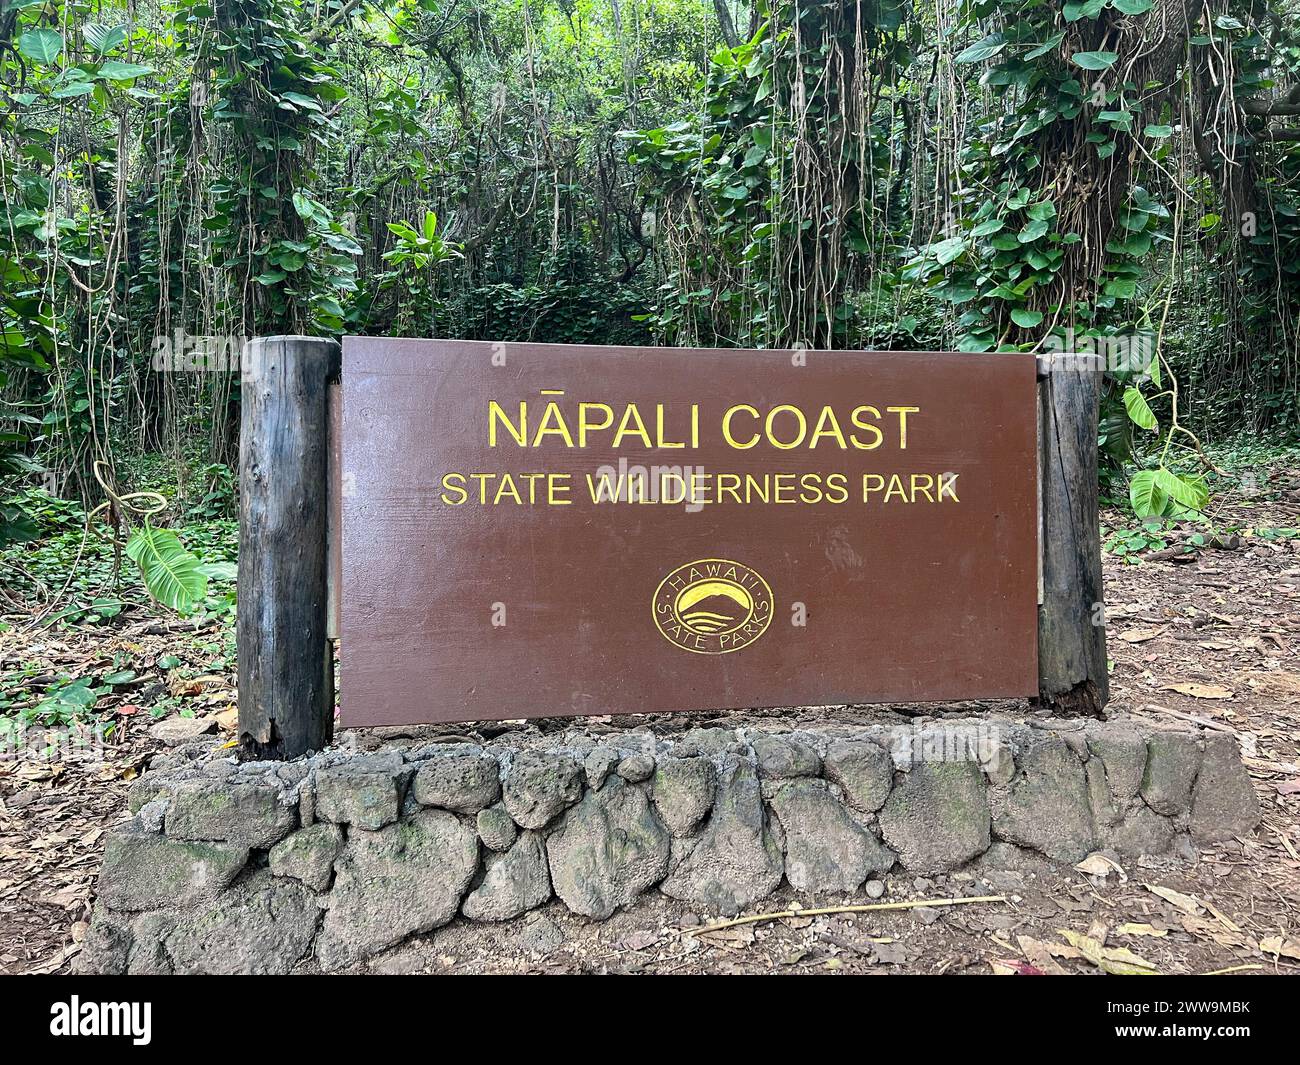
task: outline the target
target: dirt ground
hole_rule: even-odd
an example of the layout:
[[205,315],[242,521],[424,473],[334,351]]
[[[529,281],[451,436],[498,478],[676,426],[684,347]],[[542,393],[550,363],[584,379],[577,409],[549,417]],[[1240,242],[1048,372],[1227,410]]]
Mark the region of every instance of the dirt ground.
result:
[[[882,898],[813,898],[782,889],[738,923],[707,930],[716,920],[653,892],[605,923],[574,917],[557,901],[506,927],[457,922],[370,962],[379,972],[636,972],[1091,973],[1132,970],[1172,973],[1300,973],[1300,541],[1255,532],[1300,525],[1300,473],[1274,470],[1268,499],[1230,495],[1220,503],[1215,525],[1240,530],[1240,547],[1134,563],[1106,555],[1106,584],[1113,712],[1158,720],[1194,720],[1241,736],[1264,817],[1253,836],[1184,856],[1075,869],[1036,862],[1013,871],[970,871],[929,878],[886,877]],[[233,727],[233,676],[209,635],[129,617],[110,637],[103,626],[0,634],[0,669],[108,669],[126,652],[142,677],[100,703],[116,724],[113,740],[100,762],[0,760],[0,973],[65,972],[86,929],[105,830],[126,817],[125,788],[163,745],[148,709],[159,698],[192,718],[169,711],[165,728],[224,730]],[[741,718],[811,723],[892,712],[858,707],[746,712]],[[652,719],[653,728],[669,731],[701,724],[736,723],[736,715],[698,714]],[[918,902],[929,906],[815,915],[813,908]],[[170,664],[179,644],[189,647],[184,668]],[[970,897],[994,897],[997,901],[951,902]],[[520,728],[560,727],[543,721]]]

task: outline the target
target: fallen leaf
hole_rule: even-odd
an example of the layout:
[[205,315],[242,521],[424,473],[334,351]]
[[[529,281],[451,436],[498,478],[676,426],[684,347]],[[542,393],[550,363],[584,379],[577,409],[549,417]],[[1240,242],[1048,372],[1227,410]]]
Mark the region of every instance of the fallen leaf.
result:
[[1156,966],[1126,948],[1118,947],[1104,947],[1096,940],[1088,936],[1068,930],[1057,931],[1089,961],[1105,972],[1115,975],[1150,975],[1157,974]]
[[236,731],[238,724],[238,707],[232,707],[229,709],[221,712],[215,715],[215,720],[219,728],[225,731]]
[[1127,880],[1127,875],[1120,865],[1112,859],[1099,852],[1094,852],[1075,865],[1076,869],[1088,875],[1103,878],[1107,877],[1113,872],[1118,873],[1120,881],[1123,882]]
[[1027,936],[1017,936],[1017,942],[1029,963],[1044,974],[1051,975],[1068,975],[1067,971],[1054,960],[1050,945]]
[[1260,946],[1249,937],[1240,933],[1227,930],[1217,922],[1189,914],[1182,917],[1181,922],[1185,930],[1194,935],[1211,940],[1221,946],[1231,948],[1241,948],[1254,951]]
[[1210,700],[1226,700],[1234,697],[1234,692],[1218,685],[1210,685],[1193,682],[1180,682],[1166,685],[1165,688],[1197,699]]
[[717,929],[695,933],[695,938],[706,944],[730,950],[745,948],[751,946],[755,940],[755,931],[753,925],[742,925],[736,927]]
[[1131,935],[1157,937],[1162,937],[1168,934],[1167,929],[1157,929],[1153,925],[1145,923],[1125,923],[1115,928],[1115,935]]
[[1247,679],[1251,686],[1264,691],[1281,695],[1300,695],[1300,673],[1280,671],[1253,674]]
[[1197,899],[1172,889],[1157,885],[1143,884],[1142,886],[1186,913],[1194,915],[1202,913],[1204,908]]
[[1138,628],[1129,630],[1119,634],[1120,639],[1129,644],[1136,644],[1149,641],[1161,635],[1166,631],[1166,627]]
[[656,932],[649,930],[631,932],[618,943],[618,947],[623,950],[636,951],[643,950],[657,942],[660,937]]
[[1283,956],[1300,961],[1300,940],[1292,939],[1285,939],[1279,935],[1264,938],[1260,941],[1259,946],[1262,953],[1277,956]]

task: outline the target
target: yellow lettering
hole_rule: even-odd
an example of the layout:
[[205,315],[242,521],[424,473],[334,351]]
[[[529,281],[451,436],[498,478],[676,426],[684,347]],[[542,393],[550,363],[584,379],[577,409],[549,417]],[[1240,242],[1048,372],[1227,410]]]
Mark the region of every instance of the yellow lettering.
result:
[[918,413],[921,408],[913,406],[891,406],[886,408],[887,412],[892,413],[897,413],[899,416],[899,449],[906,449],[907,445],[907,415],[910,413]]
[[562,411],[556,402],[550,401],[546,406],[543,417],[534,437],[532,447],[537,448],[545,436],[552,435],[558,435],[570,449],[574,446],[572,438]]
[[[805,416],[799,408],[789,404],[780,404],[769,410],[765,423],[765,430],[769,442],[778,449],[789,450],[799,446],[805,438],[807,431],[807,425]],[[797,438],[787,444],[777,439],[774,433],[773,426],[776,416],[783,412],[789,412],[795,415],[798,426],[798,433]]]
[[[584,402],[579,404],[579,447],[583,448],[587,447],[587,439],[588,433],[609,428],[613,422],[614,414],[612,408],[606,404]],[[604,417],[602,421],[598,422],[591,421],[588,416],[589,411],[603,413]]]
[[731,448],[742,449],[752,448],[759,441],[760,435],[757,430],[747,443],[741,443],[734,439],[730,430],[731,417],[738,412],[745,411],[757,420],[759,411],[755,407],[745,404],[730,407],[725,413],[722,422],[722,432],[725,440]]
[[855,427],[871,434],[874,439],[869,443],[863,443],[855,433],[851,437],[854,447],[863,450],[873,450],[879,447],[883,440],[883,435],[879,427],[862,421],[860,416],[868,413],[877,420],[881,417],[879,410],[875,406],[863,405],[855,408],[851,415],[851,421]]
[[527,401],[519,401],[519,424],[517,428],[511,423],[507,414],[496,401],[489,401],[489,447],[497,447],[497,427],[498,421],[504,424],[507,431],[520,447],[527,447]]
[[[442,497],[442,502],[449,505],[460,505],[467,501],[468,494],[465,488],[465,476],[458,473],[446,473],[442,479],[443,492]],[[456,493],[459,498],[448,498],[448,490]]]
[[810,449],[815,449],[819,440],[824,436],[832,437],[841,449],[847,449],[847,445],[833,408],[828,405],[823,407],[809,445]]
[[665,409],[663,404],[656,405],[656,414],[657,432],[656,434],[657,446],[664,449],[677,449],[686,447],[685,442],[670,442],[665,439]]
[[[653,447],[650,436],[635,404],[628,404],[613,439],[612,445],[615,449],[620,446],[622,439],[625,435],[638,435],[648,450]],[[636,428],[629,428],[629,423],[634,421]]]

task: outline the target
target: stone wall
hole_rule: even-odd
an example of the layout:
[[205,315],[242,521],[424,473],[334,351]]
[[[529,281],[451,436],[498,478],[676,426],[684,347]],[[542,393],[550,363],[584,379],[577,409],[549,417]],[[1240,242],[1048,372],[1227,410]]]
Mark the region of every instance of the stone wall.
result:
[[924,874],[1013,859],[1024,849],[1060,862],[1075,862],[1097,849],[1128,857],[1177,851],[1251,831],[1259,820],[1256,799],[1233,739],[1223,733],[1155,730],[1126,722],[1037,724],[966,718],[921,724],[786,732],[695,729],[668,740],[640,731],[595,735],[573,731],[523,746],[450,744],[362,752],[334,750],[291,763],[238,763],[209,747],[188,747],[157,761],[132,787],[132,819],[108,836],[94,919],[77,964],[83,973],[287,972],[304,966],[340,970],[454,919],[505,922],[557,897],[574,913],[601,920],[653,889],[717,915],[737,914],[787,882],[801,893],[855,895],[871,877],[898,868]]

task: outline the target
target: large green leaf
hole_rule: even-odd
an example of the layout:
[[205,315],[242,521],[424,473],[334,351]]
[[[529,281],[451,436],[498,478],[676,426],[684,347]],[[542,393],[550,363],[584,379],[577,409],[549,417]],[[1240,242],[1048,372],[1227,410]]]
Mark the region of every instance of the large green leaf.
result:
[[1094,51],[1090,52],[1077,52],[1070,57],[1077,66],[1087,70],[1101,70],[1106,69],[1113,65],[1118,59],[1118,53],[1105,51]]
[[1168,499],[1167,493],[1158,485],[1156,471],[1144,470],[1134,475],[1129,484],[1130,500],[1135,514],[1140,518],[1146,518],[1162,514],[1166,507]]
[[33,29],[23,33],[17,42],[18,51],[25,57],[42,65],[52,65],[62,51],[64,43],[62,35],[57,31],[45,29]]
[[126,553],[138,566],[145,585],[151,596],[163,605],[184,613],[203,600],[207,587],[207,577],[198,558],[186,550],[174,531],[146,526],[134,531],[128,539],[125,548]]
[[126,40],[128,35],[128,28],[123,25],[110,27],[102,24],[92,23],[87,23],[82,30],[83,37],[87,44],[101,54],[106,54],[116,48]]
[[1209,501],[1208,488],[1200,477],[1183,477],[1163,467],[1154,472],[1156,484],[1163,491],[1184,507],[1196,511],[1203,510]]
[[107,80],[118,81],[126,81],[152,74],[155,68],[145,65],[111,60],[105,62],[99,67],[98,76]]
[[1158,421],[1145,398],[1138,389],[1130,386],[1124,392],[1123,401],[1130,418],[1138,427],[1147,430],[1155,430]]
[[949,264],[961,256],[966,251],[966,241],[960,237],[953,237],[939,242],[932,246],[937,261],[941,266]]
[[954,59],[958,63],[970,63],[985,60],[999,54],[1007,45],[1005,34],[997,32],[966,48]]

